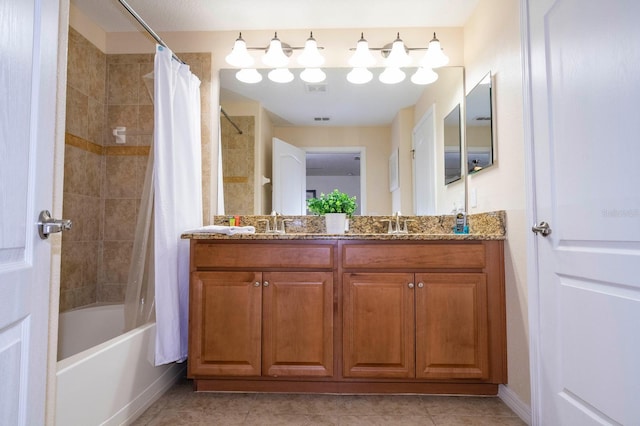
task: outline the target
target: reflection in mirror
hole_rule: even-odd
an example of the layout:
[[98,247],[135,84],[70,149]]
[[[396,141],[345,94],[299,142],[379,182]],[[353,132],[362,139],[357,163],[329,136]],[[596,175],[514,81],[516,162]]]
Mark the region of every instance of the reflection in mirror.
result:
[[490,71],[473,89],[466,97],[466,126],[465,131],[467,154],[467,170],[471,173],[477,172],[493,164],[492,123],[492,82]]
[[[463,72],[461,67],[444,67],[437,70],[440,79],[430,85],[417,86],[408,79],[400,84],[386,85],[375,80],[365,85],[353,85],[346,80],[347,68],[326,68],[327,80],[320,84],[305,84],[298,79],[288,84],[276,84],[265,79],[258,85],[239,83],[235,77],[236,70],[220,69],[220,103],[234,121],[239,120],[243,132],[253,131],[253,140],[243,140],[221,115],[222,144],[232,151],[222,153],[223,169],[228,172],[224,177],[226,214],[237,214],[238,210],[268,215],[272,209],[273,182],[267,183],[276,173],[271,167],[272,149],[272,137],[280,138],[308,152],[318,148],[325,153],[348,152],[355,158],[354,148],[362,150],[361,173],[348,177],[355,182],[360,181],[361,193],[357,204],[363,208],[360,214],[390,214],[393,209],[391,192],[378,189],[386,182],[389,153],[394,146],[400,149],[400,187],[394,195],[398,199],[402,196],[402,205],[395,209],[411,213],[413,197],[411,135],[415,120],[435,104],[438,114],[448,112],[458,103],[462,111],[464,101]],[[448,212],[453,203],[460,204],[465,189],[461,186],[454,191],[448,190],[441,209]],[[439,169],[425,184],[433,188],[433,192],[442,191],[444,171]],[[442,158],[443,132],[437,131],[437,158]],[[435,170],[444,164],[434,159],[434,165],[427,170]],[[310,183],[306,189],[321,191],[318,184]],[[442,114],[437,117],[439,131],[445,118]],[[235,161],[235,170],[227,166],[228,158]],[[233,198],[244,205],[230,206]],[[255,150],[255,155],[251,156],[241,149]],[[251,186],[252,180],[255,186],[250,190],[241,185]],[[382,69],[373,69],[378,74]],[[242,167],[253,168],[253,172]]]
[[444,163],[445,175],[444,179],[445,185],[458,180],[461,178],[461,147],[460,104],[457,104],[451,112],[444,118],[444,150],[445,156]]

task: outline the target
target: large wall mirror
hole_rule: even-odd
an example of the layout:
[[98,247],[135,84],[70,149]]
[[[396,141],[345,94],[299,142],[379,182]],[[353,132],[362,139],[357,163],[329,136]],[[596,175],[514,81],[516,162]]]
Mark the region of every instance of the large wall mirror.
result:
[[469,93],[466,97],[466,113],[465,128],[467,155],[467,171],[471,174],[485,169],[493,164],[493,138],[492,93],[492,81],[491,74],[489,71],[482,79]]
[[[383,69],[372,69],[375,78],[367,84],[355,85],[348,82],[346,78],[349,68],[334,68],[324,69],[327,75],[326,81],[318,84],[306,84],[298,78],[298,70],[292,70],[296,78],[288,84],[273,83],[266,78],[266,70],[258,70],[264,74],[262,82],[253,85],[239,82],[235,77],[236,69],[220,69],[220,103],[234,121],[239,121],[243,130],[242,136],[221,116],[222,146],[237,150],[223,157],[223,171],[235,168],[229,177],[225,177],[225,195],[225,211],[229,214],[253,214],[256,209],[246,207],[260,190],[265,200],[270,198],[270,183],[258,189],[250,183],[260,181],[262,175],[271,178],[273,170],[249,170],[258,160],[245,150],[250,149],[253,140],[263,143],[271,138],[264,136],[265,128],[257,129],[258,123],[253,116],[258,108],[254,104],[259,103],[269,118],[273,136],[305,149],[320,148],[321,155],[307,161],[311,168],[308,172],[308,178],[318,180],[325,167],[329,176],[323,179],[331,182],[342,177],[353,187],[355,179],[366,183],[366,194],[360,194],[359,200],[366,200],[366,207],[360,214],[388,214],[391,210],[391,194],[380,190],[382,181],[386,182],[386,169],[391,147],[391,124],[399,111],[415,106],[427,91],[438,92],[434,99],[448,99],[446,104],[438,105],[439,111],[447,111],[464,100],[459,98],[451,104],[453,96],[445,96],[443,92],[450,91],[463,96],[463,74],[460,67],[445,67],[435,70],[441,76],[436,82],[425,86],[413,84],[408,77],[412,74],[407,70],[407,78],[399,84],[389,85],[380,83],[376,77]],[[315,140],[307,144],[300,144],[298,140],[288,140],[287,136],[294,133],[297,138],[319,139],[323,127],[344,129],[339,146],[333,137],[331,141],[333,145],[321,146]],[[378,135],[368,129],[376,126],[387,126],[389,136],[371,143]],[[346,149],[366,145],[366,164],[359,165],[360,153]],[[412,192],[412,179],[401,179],[402,191]],[[345,158],[331,157],[329,148],[338,147],[336,154]],[[263,152],[264,162],[271,156],[271,147]],[[309,190],[323,191],[319,183]],[[410,146],[404,152],[405,157],[410,159]],[[361,167],[362,175],[353,170],[353,166]],[[376,200],[385,198],[384,208]],[[430,184],[442,187],[442,180]],[[411,126],[402,134],[411,135]],[[336,170],[340,164],[345,164],[344,170]],[[226,190],[231,185],[238,189]],[[262,213],[271,211],[262,207]],[[244,104],[246,109],[238,108]],[[326,160],[325,165],[319,160]]]

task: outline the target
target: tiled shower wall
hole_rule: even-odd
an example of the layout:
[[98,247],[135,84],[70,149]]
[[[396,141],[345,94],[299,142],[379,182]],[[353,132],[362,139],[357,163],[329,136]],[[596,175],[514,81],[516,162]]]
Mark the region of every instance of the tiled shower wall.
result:
[[[125,292],[138,209],[153,129],[153,104],[143,76],[153,71],[153,54],[106,55],[70,27],[69,40],[67,86],[67,107],[63,217],[74,220],[72,230],[63,234],[62,247],[60,312],[98,302],[123,302]],[[211,79],[211,57],[206,54],[187,54],[182,57],[201,80],[203,119],[208,116],[210,109],[207,95]],[[203,122],[203,178],[210,175],[206,154],[210,151],[210,133],[206,118]],[[111,130],[119,126],[127,127],[126,144],[117,144]],[[204,185],[203,193],[208,195],[208,185]],[[208,198],[203,202],[208,207]]]
[[241,134],[223,115],[220,120],[223,166],[223,177],[225,210],[226,214],[245,215],[254,214],[254,174],[255,116],[233,116],[229,118],[242,130]]

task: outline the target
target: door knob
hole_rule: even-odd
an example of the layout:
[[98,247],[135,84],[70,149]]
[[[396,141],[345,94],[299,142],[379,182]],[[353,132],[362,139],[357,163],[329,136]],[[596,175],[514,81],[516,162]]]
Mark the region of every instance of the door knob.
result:
[[551,232],[551,228],[547,222],[542,221],[539,225],[536,225],[532,226],[532,231],[536,234],[540,234],[544,237],[548,236]]
[[39,216],[39,220],[37,224],[39,233],[41,239],[47,239],[51,233],[56,233],[71,229],[72,225],[72,221],[63,219],[60,220],[52,218],[50,212],[47,210],[42,210]]

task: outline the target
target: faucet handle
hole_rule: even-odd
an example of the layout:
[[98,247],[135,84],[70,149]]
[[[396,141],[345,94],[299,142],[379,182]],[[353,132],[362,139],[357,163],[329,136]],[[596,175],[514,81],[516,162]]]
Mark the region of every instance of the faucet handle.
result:
[[287,222],[292,222],[295,220],[290,218],[288,219],[283,219],[281,220],[282,226],[282,232],[283,234],[286,233],[286,229],[285,224]]
[[271,231],[270,229],[270,225],[268,224],[271,222],[267,219],[259,219],[258,221],[259,223],[264,222],[265,224],[265,233],[269,233]]
[[392,220],[390,219],[381,219],[380,222],[387,222],[388,224],[388,228],[387,233],[391,234],[392,232],[393,234]]
[[405,233],[408,233],[408,227],[407,223],[410,222],[415,222],[415,220],[411,219],[406,219],[405,218],[403,227],[402,231]]

